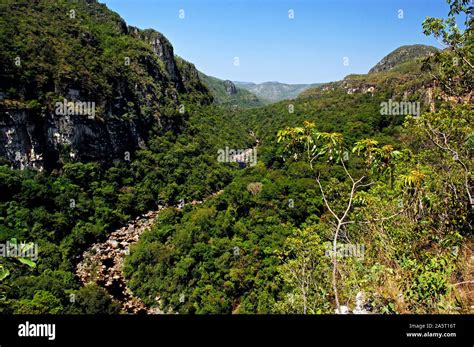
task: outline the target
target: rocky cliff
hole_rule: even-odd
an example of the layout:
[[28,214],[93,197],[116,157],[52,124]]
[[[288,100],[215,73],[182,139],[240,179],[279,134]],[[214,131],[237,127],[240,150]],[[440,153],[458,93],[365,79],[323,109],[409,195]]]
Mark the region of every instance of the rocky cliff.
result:
[[224,82],[224,86],[225,88],[226,94],[231,95],[235,95],[237,92],[236,87],[233,82],[229,80],[225,80]]
[[0,38],[3,45],[0,56],[0,156],[17,168],[32,168],[49,170],[60,166],[65,160],[96,161],[127,160],[137,148],[144,146],[151,133],[161,129],[179,131],[185,115],[180,105],[186,102],[208,104],[213,101],[208,89],[201,83],[195,66],[175,56],[170,42],[160,33],[150,29],[144,30],[129,26],[116,14],[94,0],[58,1],[37,0],[32,2],[20,1],[10,4],[0,18]]

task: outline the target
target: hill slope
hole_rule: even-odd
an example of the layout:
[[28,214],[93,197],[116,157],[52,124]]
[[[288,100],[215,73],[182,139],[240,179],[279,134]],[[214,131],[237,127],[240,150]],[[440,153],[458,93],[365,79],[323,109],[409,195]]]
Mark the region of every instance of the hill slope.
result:
[[366,74],[352,74],[347,76],[341,81],[330,82],[317,87],[306,90],[300,94],[301,98],[322,96],[335,90],[340,90],[348,94],[365,93],[373,94],[381,92],[388,93],[395,98],[402,97],[420,98],[424,104],[429,104],[433,102],[432,95],[432,78],[422,68],[422,64],[421,59],[438,50],[434,47],[421,45],[411,45],[398,48],[385,57],[378,63]]

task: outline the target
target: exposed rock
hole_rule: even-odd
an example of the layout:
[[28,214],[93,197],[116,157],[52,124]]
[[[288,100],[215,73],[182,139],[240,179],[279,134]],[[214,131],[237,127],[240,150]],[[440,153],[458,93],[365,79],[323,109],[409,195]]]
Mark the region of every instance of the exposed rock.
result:
[[[160,212],[167,207],[159,205],[157,210],[151,211],[135,219],[126,227],[119,228],[111,233],[105,242],[93,244],[89,249],[83,253],[82,261],[77,264],[76,269],[76,274],[83,284],[94,283],[106,289],[115,300],[121,304],[123,312],[131,313],[163,314],[160,308],[160,299],[159,294],[155,297],[156,306],[148,307],[139,299],[133,295],[132,291],[128,288],[122,272],[124,257],[129,254],[130,246],[137,242],[141,234],[148,229],[152,227]],[[193,200],[189,205],[194,206],[203,203],[203,201]],[[209,196],[207,199],[220,195],[223,191],[221,190]]]
[[112,118],[105,122],[82,115],[68,115],[64,116],[32,110],[10,110],[0,115],[0,156],[4,157],[10,161],[13,167],[21,169],[28,167],[38,169],[51,169],[57,167],[60,161],[61,153],[66,152],[77,161],[107,161],[115,159],[124,160],[126,152],[132,153],[148,135],[148,126],[141,120],[129,122],[118,118]]
[[184,86],[181,75],[176,63],[174,55],[173,47],[164,35],[152,29],[141,30],[135,27],[130,26],[128,31],[130,35],[139,39],[151,45],[153,51],[164,64],[165,65],[167,74],[170,80],[174,82],[176,89],[180,92],[184,92]]
[[350,313],[350,309],[347,306],[341,305],[339,309],[340,310],[336,309],[335,308],[335,313],[338,314],[348,314]]
[[358,292],[356,296],[355,302],[356,302],[354,310],[353,308],[353,313],[356,314],[365,314],[370,313],[366,310],[365,306],[364,297],[364,293],[362,292]]
[[[147,307],[137,298],[133,294],[127,286],[122,273],[122,269],[124,257],[129,253],[129,247],[138,241],[139,237],[143,232],[151,227],[162,208],[158,210],[147,213],[144,217],[136,219],[127,227],[121,228],[111,233],[107,241],[92,245],[90,249],[83,254],[83,260],[76,266],[76,274],[79,278],[81,282],[85,284],[93,282],[105,288],[113,298],[121,304],[124,311],[130,313],[147,313],[152,314],[163,313],[156,307],[151,308]],[[119,243],[118,240],[124,240]]]

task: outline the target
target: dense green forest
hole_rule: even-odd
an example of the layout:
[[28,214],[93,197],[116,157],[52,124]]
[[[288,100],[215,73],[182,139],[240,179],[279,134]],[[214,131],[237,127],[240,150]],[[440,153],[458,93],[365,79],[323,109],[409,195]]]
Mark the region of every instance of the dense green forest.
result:
[[[205,123],[201,117],[190,116],[184,133],[177,135],[170,132],[150,139],[146,150],[138,151],[130,162],[124,161],[109,167],[102,166],[97,163],[66,163],[60,171],[49,174],[28,170],[13,170],[7,165],[0,166],[2,195],[0,201],[1,218],[0,233],[2,240],[36,240],[39,249],[38,260],[33,268],[13,260],[2,264],[3,271],[9,269],[10,275],[2,281],[2,308],[3,312],[33,313],[58,312],[61,306],[68,313],[69,291],[78,289],[79,285],[74,277],[74,266],[83,250],[94,241],[104,239],[109,232],[135,216],[154,209],[159,205],[173,205],[182,199],[186,201],[203,198],[221,189],[231,181],[237,170],[237,165],[223,166],[216,162],[214,153],[224,145],[218,141],[230,141],[225,136],[217,138],[213,135],[215,126],[221,127],[237,146],[246,146],[245,140],[231,134],[238,129],[228,128],[221,112],[208,106],[204,111],[198,106],[194,112],[207,115]],[[99,295],[91,289],[84,295]],[[46,303],[56,307],[43,307]],[[35,297],[44,294],[44,299]],[[51,294],[56,299],[50,302]]]
[[[19,314],[123,313],[119,304],[100,285],[80,285],[74,270],[85,250],[134,218],[165,205],[153,228],[143,233],[126,258],[123,270],[129,288],[148,306],[156,305],[156,296],[164,312],[207,314],[292,313],[323,314],[355,307],[357,298],[363,297],[365,311],[373,313],[469,313],[473,301],[469,290],[473,275],[468,263],[472,253],[472,152],[474,144],[472,93],[474,55],[472,9],[466,0],[451,1],[447,19],[429,18],[421,25],[425,33],[443,41],[447,49],[399,63],[391,69],[353,76],[305,91],[297,98],[259,107],[259,102],[248,92],[234,109],[235,100],[218,101],[193,65],[178,57],[158,58],[154,50],[172,51],[171,44],[157,32],[136,31],[103,5],[83,0],[73,4],[81,21],[60,20],[59,13],[70,15],[67,1],[22,3],[0,18],[2,93],[2,117],[13,111],[26,112],[39,121],[55,102],[66,96],[71,85],[97,102],[101,122],[117,121],[133,129],[143,128],[143,144],[130,147],[130,156],[110,155],[112,160],[75,160],[64,145],[46,170],[18,169],[6,155],[0,158],[0,242],[35,242],[38,246],[38,259],[0,257],[0,313]],[[244,168],[217,160],[218,150],[225,148],[257,148],[258,164]],[[379,107],[389,100],[422,103],[420,115],[382,114]],[[347,245],[362,245],[362,256],[338,256],[338,250]],[[22,59],[23,69],[18,69],[11,57],[34,55],[37,61]],[[181,201],[205,200],[198,206],[175,207]],[[466,17],[463,30],[455,26],[454,16]],[[126,56],[136,63],[131,70],[122,65]],[[159,39],[163,46],[150,47],[148,39]],[[112,101],[118,89],[123,100]]]

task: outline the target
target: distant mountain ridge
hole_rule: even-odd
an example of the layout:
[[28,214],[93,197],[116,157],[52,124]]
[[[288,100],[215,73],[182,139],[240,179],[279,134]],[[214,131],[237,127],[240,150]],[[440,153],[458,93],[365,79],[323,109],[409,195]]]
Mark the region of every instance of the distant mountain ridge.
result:
[[273,81],[256,84],[257,83],[248,82],[234,81],[234,84],[238,87],[245,89],[250,92],[256,95],[258,98],[267,103],[277,102],[282,100],[295,98],[301,93],[306,90],[316,86],[321,85],[319,83],[309,84],[287,84]]

